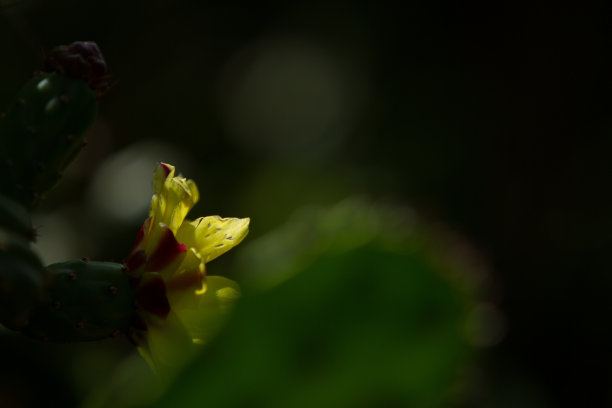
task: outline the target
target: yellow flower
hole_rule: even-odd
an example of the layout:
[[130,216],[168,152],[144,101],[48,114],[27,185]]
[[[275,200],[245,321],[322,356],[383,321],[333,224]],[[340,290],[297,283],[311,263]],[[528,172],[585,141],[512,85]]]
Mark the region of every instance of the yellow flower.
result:
[[205,276],[205,264],[224,253],[241,242],[248,233],[249,218],[222,218],[218,216],[201,217],[193,221],[185,220],[186,215],[199,199],[199,193],[195,183],[191,180],[175,176],[175,167],[161,162],[154,172],[153,186],[154,190],[149,217],[140,230],[134,248],[125,262],[135,289],[139,320],[132,335],[141,353],[155,370],[164,375],[172,372],[190,358],[197,346],[208,341],[218,328],[224,316],[240,294],[239,288],[235,282],[219,276]]

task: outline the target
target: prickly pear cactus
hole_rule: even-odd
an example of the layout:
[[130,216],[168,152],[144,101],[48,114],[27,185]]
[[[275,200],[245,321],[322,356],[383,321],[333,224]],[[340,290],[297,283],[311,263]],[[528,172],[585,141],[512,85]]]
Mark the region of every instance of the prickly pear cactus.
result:
[[44,70],[34,77],[23,86],[14,102],[0,120],[0,171],[3,176],[0,180],[0,191],[29,208],[33,207],[41,201],[45,193],[54,186],[61,177],[63,172],[76,156],[84,145],[85,134],[95,120],[98,105],[97,98],[104,94],[108,88],[105,61],[97,45],[90,42],[78,42],[68,46],[58,47],[47,56],[44,65]]
[[44,194],[53,187],[84,145],[84,135],[96,119],[98,100],[108,89],[105,61],[97,45],[91,42],[76,42],[68,46],[57,47],[45,59],[43,69],[22,87],[16,99],[0,120],[0,209],[0,324],[36,339],[65,342],[97,340],[126,334],[133,323],[134,313],[134,293],[130,282],[122,264],[81,260],[71,260],[44,267],[31,245],[36,236],[30,221],[29,211],[42,200]]

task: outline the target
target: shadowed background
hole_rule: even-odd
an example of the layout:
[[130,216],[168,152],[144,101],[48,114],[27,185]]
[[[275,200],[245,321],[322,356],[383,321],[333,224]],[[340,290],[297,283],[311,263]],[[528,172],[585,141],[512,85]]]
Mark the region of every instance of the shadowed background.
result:
[[[609,183],[609,35],[603,10],[488,5],[484,8],[416,2],[401,10],[357,2],[314,2],[290,5],[213,2],[27,1],[0,9],[1,101],[5,106],[40,63],[42,53],[56,45],[79,40],[96,40],[106,57],[115,86],[104,99],[87,148],[35,217],[40,237],[39,247],[47,263],[74,257],[121,261],[130,250],[137,230],[146,216],[151,193],[150,180],[156,161],[167,161],[198,183],[202,197],[191,216],[214,214],[252,218],[252,228],[245,245],[276,230],[302,208],[314,205],[328,207],[354,196],[405,207],[434,224],[443,224],[476,249],[489,277],[478,298],[495,309],[490,324],[500,328],[487,342],[474,345],[474,379],[457,406],[574,406],[587,400],[610,402],[609,312],[610,262],[606,254],[611,226]],[[20,374],[2,371],[3,384],[1,397],[25,401],[21,390],[43,386],[67,406],[81,400],[93,382],[106,378],[129,347],[118,342],[91,350],[85,345],[38,345],[6,335],[2,344],[21,365],[23,358],[43,370],[64,372],[44,381],[25,370]],[[234,261],[241,247],[209,266],[209,273],[240,275]],[[82,352],[81,365],[61,366],[62,359],[72,358]]]

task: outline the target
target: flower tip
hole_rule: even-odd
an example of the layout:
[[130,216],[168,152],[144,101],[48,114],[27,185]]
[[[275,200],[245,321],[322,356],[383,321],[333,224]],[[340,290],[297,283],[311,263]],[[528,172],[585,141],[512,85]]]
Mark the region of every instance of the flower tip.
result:
[[244,218],[227,219],[235,221],[235,224],[233,230],[234,239],[236,239],[236,244],[240,243],[249,233],[250,220],[249,216]]
[[162,193],[163,186],[167,178],[174,176],[175,167],[171,165],[163,162],[159,162],[154,172],[153,183],[153,189],[156,194]]
[[163,170],[167,178],[170,174],[173,169],[174,171],[174,167],[166,163],[160,162],[159,161],[159,165]]

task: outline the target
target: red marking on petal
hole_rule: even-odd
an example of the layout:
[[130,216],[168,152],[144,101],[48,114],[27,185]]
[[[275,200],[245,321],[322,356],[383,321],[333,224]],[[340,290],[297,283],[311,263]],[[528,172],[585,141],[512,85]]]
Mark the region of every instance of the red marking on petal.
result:
[[185,253],[187,250],[186,246],[177,242],[172,231],[168,227],[164,227],[164,231],[160,240],[157,246],[153,252],[149,257],[147,261],[146,270],[151,271],[159,271],[172,262],[180,255]]
[[165,173],[165,177],[168,177],[169,173],[170,175],[171,170],[170,166],[168,164],[161,162],[158,164],[164,169]]
[[142,317],[137,315],[132,316],[131,325],[134,329],[145,331],[147,328],[146,324]]
[[133,271],[139,268],[146,263],[146,255],[144,250],[140,250],[131,253],[124,262],[129,271]]
[[168,291],[183,290],[190,289],[199,290],[202,288],[202,284],[204,280],[205,274],[199,271],[191,271],[189,272],[184,272],[179,275],[172,278],[166,282],[166,286]]
[[159,317],[164,318],[167,316],[170,310],[170,306],[166,294],[166,289],[164,281],[160,276],[155,276],[155,277],[145,280],[138,288],[136,295],[136,303],[138,307]]
[[139,231],[132,250],[130,254],[130,256],[138,249],[140,245],[143,241],[145,234],[145,230],[148,230],[149,225],[151,217],[150,217],[145,220]]

